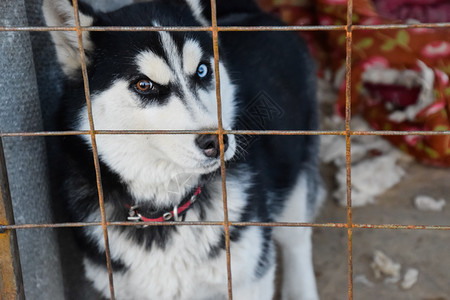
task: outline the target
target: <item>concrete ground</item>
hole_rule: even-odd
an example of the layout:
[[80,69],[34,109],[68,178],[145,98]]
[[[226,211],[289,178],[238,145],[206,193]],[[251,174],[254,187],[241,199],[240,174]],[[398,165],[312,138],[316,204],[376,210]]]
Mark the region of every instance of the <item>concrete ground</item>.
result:
[[[353,276],[355,280],[353,290],[354,299],[359,300],[407,300],[443,300],[450,299],[450,231],[440,230],[354,229],[353,238]],[[439,225],[450,225],[450,203],[440,212],[419,211],[413,204],[413,200],[416,195],[427,195],[437,198],[443,198],[450,202],[450,170],[430,167],[414,163],[405,167],[406,175],[401,182],[378,198],[375,204],[353,209],[353,223],[380,224]],[[347,229],[314,228],[314,260],[320,296],[322,300],[348,299],[348,270]],[[370,266],[375,250],[381,250],[394,261],[400,263],[402,277],[408,267],[419,269],[418,281],[411,289],[405,290],[401,288],[399,283],[395,284],[384,283],[382,279],[376,279]],[[346,222],[346,209],[338,205],[329,197],[317,219],[317,223]],[[331,167],[324,167],[325,182],[328,188],[333,188],[333,171]],[[365,275],[370,283],[362,283],[355,279]]]

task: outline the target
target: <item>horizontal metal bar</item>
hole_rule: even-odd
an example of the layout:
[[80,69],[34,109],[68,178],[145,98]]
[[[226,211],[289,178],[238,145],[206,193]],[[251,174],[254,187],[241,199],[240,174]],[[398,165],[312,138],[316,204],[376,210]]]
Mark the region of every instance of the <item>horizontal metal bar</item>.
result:
[[[248,226],[265,227],[309,227],[332,228],[349,228],[348,223],[315,223],[293,222],[232,222],[228,222],[229,226],[244,227]],[[149,226],[224,226],[224,222],[220,221],[185,221],[183,222],[106,222],[106,226],[140,226],[144,225]],[[418,230],[450,230],[450,225],[422,225],[400,224],[352,224],[350,228],[369,229],[395,229]],[[102,226],[102,222],[77,222],[73,223],[62,223],[40,224],[24,224],[0,225],[0,230],[14,230],[36,228],[70,228],[77,227]]]
[[449,135],[450,131],[350,131],[350,135],[355,135],[353,136],[362,135],[371,135],[386,136],[390,136],[397,135],[395,136],[402,135]]
[[44,136],[61,136],[82,135],[90,135],[90,131],[43,131],[39,132],[6,132],[0,133],[0,137],[25,137]]
[[212,31],[212,27],[206,26],[162,26],[158,27],[150,26],[93,26],[89,27],[80,27],[84,31],[97,31],[95,32],[110,31],[116,32],[123,31],[149,32],[162,31],[184,32],[195,31]]
[[[347,27],[346,25],[317,25],[307,26],[301,25],[299,26],[224,26],[218,27],[218,31],[330,31],[341,30],[345,31]],[[421,23],[419,24],[390,24],[368,25],[351,25],[351,30],[370,30],[393,29],[401,29],[424,28],[450,28],[450,23]]]
[[345,131],[323,131],[291,130],[224,130],[224,134],[247,135],[346,135]]
[[[126,134],[135,135],[149,134],[162,135],[185,134],[219,134],[217,130],[94,130],[94,134],[99,135],[128,135]],[[345,131],[314,131],[292,130],[285,131],[281,130],[223,130],[224,134],[249,135],[345,135]],[[12,132],[0,133],[0,137],[36,136],[57,136],[80,135],[90,135],[91,131],[59,131],[47,132]]]
[[16,26],[0,26],[0,32],[3,31],[29,31],[38,32],[59,31],[76,31],[76,27],[72,27],[52,26],[20,26],[14,27]]
[[[330,31],[341,30],[345,31],[347,26],[343,25],[314,25],[312,26],[221,26],[217,27],[219,32],[240,31],[296,31]],[[179,31],[183,32],[194,31],[212,31],[212,27],[206,26],[185,26],[181,27],[169,26],[156,27],[150,26],[85,26],[80,28],[83,31],[95,31],[100,32],[109,31],[113,31],[117,32],[122,31]],[[427,28],[450,28],[450,22],[445,22],[443,23],[431,23],[409,24],[390,24],[368,25],[351,25],[351,31],[360,30],[377,30]],[[0,31],[35,31],[39,32],[56,31],[76,31],[76,27],[66,26],[0,26]]]
[[430,23],[408,24],[391,24],[369,25],[352,25],[352,30],[372,30],[393,29],[404,29],[425,28],[450,28],[450,22],[443,22],[441,23]]
[[[212,31],[211,27],[206,27],[198,26],[200,27],[190,26],[181,27],[169,26],[165,27],[143,26],[83,26],[80,31],[109,31],[162,31],[185,31],[183,32],[192,31]],[[19,26],[15,27],[11,26],[0,26],[0,31],[36,31],[40,32],[55,31],[77,31],[76,27],[68,26]]]
[[[93,130],[94,134],[99,135],[124,135],[129,134],[133,135],[150,134],[217,134],[217,130]],[[0,137],[30,136],[57,136],[80,135],[90,135],[92,131],[43,131],[41,132],[8,132],[0,133]]]
[[305,25],[297,26],[291,26],[285,25],[287,26],[219,26],[217,31],[226,32],[231,32],[229,31],[237,32],[241,32],[246,31],[244,32],[265,31],[326,31],[345,30],[347,26],[341,25],[323,25],[303,26]]
[[[247,135],[347,135],[347,131],[315,131],[293,130],[223,130],[224,134]],[[214,130],[94,130],[94,134],[99,135],[136,135],[149,134],[162,135],[185,134],[218,134],[218,131]],[[450,135],[450,131],[360,131],[354,130],[349,132],[349,134],[355,136],[368,135],[372,136],[413,135]],[[45,136],[59,136],[82,135],[90,135],[91,131],[44,131],[40,132],[6,132],[0,133],[0,137],[22,137]]]
[[417,230],[450,230],[450,225],[414,225],[394,224],[353,224],[353,228],[368,229],[403,229],[410,230],[408,229]]

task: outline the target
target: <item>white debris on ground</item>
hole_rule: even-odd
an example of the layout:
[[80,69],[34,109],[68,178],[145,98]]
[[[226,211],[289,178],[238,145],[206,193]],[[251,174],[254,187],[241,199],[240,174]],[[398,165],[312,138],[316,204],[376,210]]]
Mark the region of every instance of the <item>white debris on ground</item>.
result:
[[446,205],[446,201],[443,199],[436,200],[433,198],[429,196],[423,195],[419,195],[414,199],[414,203],[417,209],[425,211],[442,211],[445,205]]
[[[352,207],[362,206],[374,202],[374,198],[384,192],[398,183],[405,174],[403,168],[398,165],[399,161],[405,159],[406,155],[402,153],[391,145],[384,138],[377,136],[352,136],[351,143],[351,157],[352,163],[351,167],[352,191]],[[338,169],[335,176],[338,186],[333,195],[341,205],[345,206],[347,189],[346,182],[346,141],[344,136],[327,135],[321,137],[321,158],[324,163],[333,163]],[[344,120],[338,116],[334,116],[324,120],[323,124],[324,130],[343,130],[345,126]],[[351,130],[372,130],[367,123],[359,116],[352,117]]]
[[[356,207],[375,202],[375,197],[381,194],[398,183],[405,174],[405,170],[398,164],[413,160],[409,156],[394,147],[382,137],[369,135],[361,136],[356,135],[351,137],[351,152],[352,206]],[[321,140],[321,150],[320,155],[322,162],[334,164],[337,168],[335,176],[338,186],[337,190],[332,193],[334,198],[343,206],[347,206],[346,157],[346,141],[345,136],[335,135],[322,135]],[[335,105],[337,90],[345,73],[343,69],[341,76],[337,76],[333,85],[330,74],[325,73],[325,80],[318,80],[318,98],[324,112],[321,123],[322,130],[341,131],[345,130],[345,121],[339,116],[332,112]],[[356,115],[351,118],[350,130],[365,131],[373,130],[361,116]],[[326,117],[326,111],[331,115]]]
[[401,278],[401,274],[400,272],[401,268],[400,264],[395,262],[380,250],[376,250],[374,253],[373,261],[370,266],[374,272],[375,278],[380,278],[385,277],[385,283],[395,283],[399,282]]
[[[408,268],[405,273],[402,280],[401,271],[401,264],[396,262],[395,262],[384,253],[379,250],[375,250],[372,263],[370,264],[376,279],[384,278],[384,284],[395,284],[399,282],[402,289],[406,290],[411,288],[417,283],[419,274],[419,270],[412,268]],[[373,286],[373,283],[368,280],[363,274],[358,280],[363,283],[369,286]]]
[[413,285],[417,283],[419,274],[419,272],[417,269],[413,268],[408,268],[401,283],[401,287],[406,290],[412,288]]

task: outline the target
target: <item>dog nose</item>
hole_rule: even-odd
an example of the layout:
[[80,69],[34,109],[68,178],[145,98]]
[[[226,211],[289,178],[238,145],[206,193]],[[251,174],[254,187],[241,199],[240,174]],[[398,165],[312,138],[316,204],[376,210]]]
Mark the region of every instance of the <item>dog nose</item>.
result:
[[[220,149],[219,136],[214,134],[215,135],[199,135],[196,139],[195,141],[197,146],[202,150],[207,157],[216,158],[220,155]],[[223,135],[224,149],[225,152],[228,148],[228,139],[227,135]]]

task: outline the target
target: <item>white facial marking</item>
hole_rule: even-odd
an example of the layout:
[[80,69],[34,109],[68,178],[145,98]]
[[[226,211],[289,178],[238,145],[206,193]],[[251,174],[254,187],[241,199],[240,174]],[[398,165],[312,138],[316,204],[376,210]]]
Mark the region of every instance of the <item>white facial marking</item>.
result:
[[[176,72],[181,71],[181,65],[179,53],[178,54],[177,48],[174,41],[171,36],[168,32],[158,32],[160,36],[161,42],[163,46],[165,53],[166,53],[171,66],[174,70]],[[159,27],[159,24],[154,25]]]
[[200,0],[187,0],[186,2],[189,6],[194,16],[199,23],[204,26],[208,26],[208,22],[202,15],[202,13],[204,9],[205,8],[201,6]]
[[202,51],[198,43],[192,40],[187,40],[185,43],[183,50],[183,67],[185,74],[190,75],[195,74],[196,71],[202,57]]
[[209,110],[205,111],[205,103],[211,103],[211,97],[201,98],[196,98],[193,88],[183,70],[183,55],[179,53],[172,37],[168,32],[159,32],[161,38],[161,42],[168,58],[168,60],[173,71],[176,76],[176,84],[180,89],[183,95],[183,98],[179,100],[184,103],[183,105],[188,109],[193,119],[196,124],[201,123],[205,124],[205,120],[210,121],[210,125],[202,128],[217,127],[217,110]]
[[172,71],[165,61],[160,57],[154,53],[150,51],[146,51],[141,53],[137,56],[137,64],[139,68],[140,72],[141,72],[147,76],[153,81],[157,83],[162,85],[166,85],[170,82],[173,77]]
[[161,38],[161,42],[164,50],[168,58],[170,66],[176,75],[177,85],[181,87],[184,95],[184,101],[188,103],[191,97],[192,99],[192,93],[189,87],[186,79],[183,72],[182,58],[178,52],[174,41],[171,36],[168,32],[158,32]]

